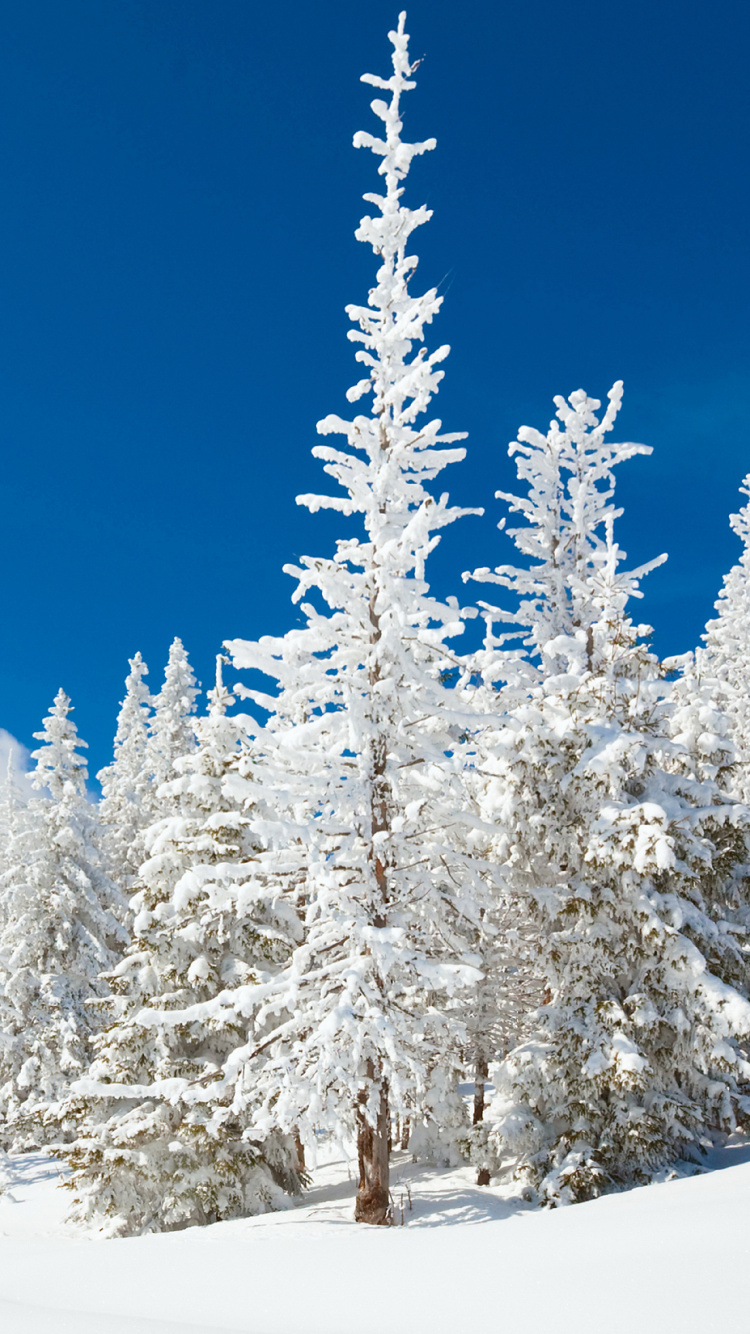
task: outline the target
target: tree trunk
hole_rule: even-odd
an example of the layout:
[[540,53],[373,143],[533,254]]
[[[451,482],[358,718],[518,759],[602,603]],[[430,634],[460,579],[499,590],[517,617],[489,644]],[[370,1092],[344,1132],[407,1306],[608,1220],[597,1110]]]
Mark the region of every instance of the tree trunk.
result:
[[297,1169],[301,1174],[306,1172],[305,1150],[301,1139],[299,1129],[295,1126],[293,1132],[293,1137],[297,1159]]
[[[364,1115],[364,1105],[367,1100],[367,1089],[361,1092],[357,1111],[358,1127],[358,1145],[359,1183],[355,1207],[355,1221],[375,1225],[390,1225],[392,1221],[389,1184],[389,1146],[390,1124],[387,1082],[380,1081],[380,1102],[376,1128],[369,1124]],[[374,1078],[373,1063],[368,1061],[368,1079]]]
[[475,1087],[472,1125],[478,1125],[483,1119],[485,1104],[485,1084],[488,1073],[488,1060],[482,1056],[477,1056],[475,1063],[474,1085]]
[[[390,1197],[389,1166],[391,1131],[387,1082],[373,1059],[368,1059],[366,1068],[367,1086],[359,1095],[357,1110],[359,1182],[355,1206],[355,1221],[373,1225],[390,1225],[392,1221]],[[387,744],[382,722],[372,744],[370,787],[371,836],[390,831],[389,789],[387,774]],[[388,886],[386,863],[373,842],[370,853],[376,891],[371,920],[374,927],[383,929],[387,924]],[[371,627],[370,644],[374,650],[381,637],[379,617],[375,609],[377,594],[376,586],[370,595],[369,614]],[[372,1126],[365,1117],[364,1109],[373,1085],[379,1090],[379,1107],[376,1126]],[[378,655],[374,652],[370,668],[370,685],[373,690],[382,678]],[[377,707],[371,697],[371,718],[374,723],[377,716]],[[382,988],[382,981],[374,976],[373,981]]]
[[[485,1105],[485,1085],[488,1073],[488,1060],[482,1056],[476,1058],[474,1082],[475,1086],[473,1116],[473,1126],[482,1123]],[[479,1168],[477,1174],[477,1186],[486,1186],[490,1184],[490,1171],[485,1168]]]
[[[370,791],[371,836],[390,832],[389,787],[387,769],[387,743],[381,720],[379,733],[375,737],[372,744]],[[387,908],[389,895],[386,866],[378,850],[372,844],[370,854],[377,892],[377,899],[374,905],[373,925],[379,928],[385,927],[387,923]],[[369,609],[371,628],[370,644],[373,649],[379,642],[381,635],[379,618],[375,610],[375,592],[370,596]],[[375,658],[370,667],[370,686],[373,692],[382,679],[379,661]],[[376,711],[371,705],[371,718],[374,723]]]

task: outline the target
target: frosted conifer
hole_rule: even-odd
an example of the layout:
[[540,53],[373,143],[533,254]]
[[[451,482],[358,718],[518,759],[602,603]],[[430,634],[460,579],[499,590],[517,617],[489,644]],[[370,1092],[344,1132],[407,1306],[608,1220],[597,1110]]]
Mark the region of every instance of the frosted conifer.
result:
[[149,720],[153,701],[143,679],[149,669],[138,652],[130,662],[130,672],[126,680],[126,694],[120,709],[115,737],[113,762],[97,774],[102,790],[100,816],[105,829],[106,850],[113,877],[125,893],[129,892],[134,877],[144,857],[142,834],[145,826],[153,821],[155,784],[149,769]]
[[[462,995],[457,1008],[465,1027],[462,1056],[466,1075],[474,1084],[471,1130],[463,1135],[461,1143],[470,1160],[477,1168],[477,1185],[489,1185],[495,1155],[488,1143],[487,1128],[484,1119],[487,1102],[487,1083],[491,1068],[508,1054],[522,1039],[531,1013],[542,999],[543,986],[539,973],[538,929],[525,897],[515,896],[502,884],[497,887],[471,938],[481,976],[476,986]],[[484,855],[493,856],[491,842]]]
[[365,377],[348,392],[350,402],[372,394],[371,412],[348,421],[331,415],[318,424],[321,435],[343,434],[347,445],[313,450],[345,495],[298,497],[311,511],[329,507],[361,523],[364,534],[340,540],[334,558],[305,558],[289,568],[305,622],[284,637],[229,644],[235,666],[262,671],[277,684],[275,691],[247,693],[272,716],[258,739],[273,800],[287,829],[269,855],[273,874],[296,895],[305,920],[305,938],[282,976],[266,987],[226,987],[210,1005],[181,1011],[179,1023],[256,1012],[256,1045],[237,1048],[213,1094],[243,1100],[243,1081],[265,1089],[265,1107],[255,1124],[298,1132],[312,1150],[319,1128],[357,1137],[360,1176],[355,1217],[378,1225],[389,1221],[389,1144],[392,1114],[406,1117],[434,1093],[433,1073],[461,1030],[449,1007],[449,994],[476,975],[466,957],[465,920],[475,920],[482,877],[467,849],[462,782],[468,710],[444,675],[465,670],[445,644],[464,627],[456,599],[441,603],[430,596],[424,566],[442,528],[464,514],[428,488],[443,468],[465,455],[436,419],[418,422],[438,388],[447,346],[430,353],[421,344],[442,300],[433,289],[418,297],[408,291],[417,260],[406,252],[409,238],[431,215],[426,207],[411,210],[402,203],[403,183],[414,156],[434,147],[434,140],[410,145],[401,139],[401,96],[414,86],[402,13],[393,43],[393,73],[387,80],[366,74],[364,80],[389,96],[371,103],[384,137],[359,133],[353,142],[378,156],[384,193],[364,196],[378,212],[363,219],[355,235],[378,255],[378,271],[366,305],[347,308]]
[[102,859],[96,810],[85,795],[86,766],[77,749],[82,745],[70,716],[70,699],[60,690],[37,738],[43,744],[31,755],[37,761],[33,784],[39,793],[14,822],[2,884],[4,922],[0,946],[1,993],[0,1004],[0,1105],[5,1119],[5,1142],[21,1145],[42,1142],[61,1133],[52,1127],[55,1109],[71,1081],[89,1065],[91,1037],[97,1026],[97,1012],[92,1003],[106,991],[99,974],[112,966],[126,938],[114,912],[122,907],[117,890],[108,877]]
[[76,1085],[68,1110],[78,1125],[77,1143],[67,1152],[77,1196],[76,1217],[98,1219],[111,1235],[159,1231],[256,1213],[280,1206],[300,1187],[296,1148],[289,1136],[253,1134],[247,1112],[253,1091],[246,1085],[244,1115],[227,1096],[215,1097],[212,1091],[226,1057],[249,1041],[248,1022],[223,1012],[180,1024],[158,1022],[158,1008],[167,1007],[171,1015],[210,1001],[228,985],[264,982],[280,970],[301,931],[294,907],[278,900],[259,872],[257,823],[263,824],[263,811],[254,809],[259,787],[240,770],[248,764],[245,719],[225,714],[233,696],[222,684],[219,669],[208,716],[195,722],[197,749],[175,762],[178,775],[162,790],[173,811],[145,832],[148,857],[140,871],[134,902],[134,943],[112,977],[111,1025],[99,1040],[89,1076]]
[[[680,746],[679,768],[747,805],[750,794],[750,746],[747,741],[750,718],[747,701],[747,674],[750,669],[750,595],[747,588],[750,569],[750,506],[746,506],[729,521],[745,547],[740,562],[726,575],[716,607],[718,616],[707,625],[703,646],[666,664],[679,674],[672,688],[671,733]],[[712,838],[721,855],[714,862],[714,875],[705,877],[705,890],[710,911],[717,923],[731,926],[739,945],[732,955],[721,949],[712,960],[712,969],[747,994],[749,980],[748,961],[750,954],[750,905],[748,901],[748,863],[750,859],[750,813],[745,809],[741,817],[712,831]],[[740,489],[750,496],[750,476]]]
[[17,845],[23,818],[24,809],[27,803],[27,795],[21,791],[15,768],[13,752],[10,749],[4,779],[0,788],[0,933],[2,933],[6,917],[6,881],[9,886],[8,870],[11,864],[17,862]]
[[[745,1098],[750,1070],[741,1045],[750,1030],[750,1005],[718,972],[738,967],[741,948],[730,924],[713,917],[708,891],[725,854],[715,835],[742,817],[717,787],[679,762],[684,751],[671,736],[669,690],[654,656],[642,641],[649,628],[632,624],[625,608],[651,564],[627,573],[614,537],[614,466],[647,448],[607,442],[622,395],[618,383],[602,420],[596,416],[600,404],[579,391],[568,400],[556,399],[557,419],[546,436],[524,427],[515,446],[524,494],[504,497],[525,522],[509,534],[530,564],[477,573],[515,592],[519,607],[511,612],[485,606],[488,630],[483,667],[488,679],[499,682],[500,725],[481,763],[488,774],[485,816],[498,821],[498,849],[514,892],[532,904],[540,929],[542,972],[548,989],[529,1036],[499,1067],[491,1136],[498,1154],[519,1157],[520,1169],[546,1204],[581,1199],[649,1178],[666,1164],[698,1154],[713,1129],[731,1129],[749,1105]],[[507,647],[510,638],[521,633],[524,652]]]
[[153,785],[154,815],[159,813],[159,787],[175,777],[175,760],[191,753],[195,747],[194,718],[198,688],[182,640],[175,638],[170,648],[164,683],[153,701],[153,716],[150,723],[150,735],[147,748],[148,768]]
[[14,753],[11,747],[8,753],[8,758],[5,772],[0,789],[0,840],[5,840],[11,828],[15,814],[19,807],[26,804],[26,794],[22,793],[16,769]]
[[730,520],[730,525],[743,544],[740,560],[725,577],[715,608],[718,615],[707,623],[703,644],[688,663],[676,692],[679,700],[690,712],[682,712],[679,720],[686,735],[704,763],[730,792],[746,804],[750,803],[750,478],[748,474],[739,489],[749,500]]

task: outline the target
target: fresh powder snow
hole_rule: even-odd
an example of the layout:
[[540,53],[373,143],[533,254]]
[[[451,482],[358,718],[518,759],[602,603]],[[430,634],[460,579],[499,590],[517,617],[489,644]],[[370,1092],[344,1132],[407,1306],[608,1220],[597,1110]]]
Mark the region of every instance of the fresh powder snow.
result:
[[[61,1170],[55,1160],[36,1153],[10,1159],[9,1190],[0,1199],[0,1329],[6,1334],[216,1334],[228,1330],[254,1334],[351,1334],[354,1311],[360,1334],[374,1334],[385,1326],[418,1334],[445,1334],[465,1328],[468,1317],[477,1328],[527,1334],[549,1329],[562,1334],[702,1334],[746,1327],[746,1299],[740,1277],[750,1260],[750,1143],[737,1139],[709,1156],[710,1172],[612,1195],[576,1207],[547,1211],[529,1210],[507,1186],[475,1187],[471,1168],[424,1172],[401,1154],[394,1155],[392,1182],[398,1222],[403,1199],[405,1226],[386,1229],[351,1224],[355,1164],[334,1151],[317,1172],[303,1206],[281,1212],[172,1233],[111,1241],[63,1222],[68,1192],[60,1189]],[[386,1250],[389,1290],[383,1303],[360,1301],[371,1263]]]

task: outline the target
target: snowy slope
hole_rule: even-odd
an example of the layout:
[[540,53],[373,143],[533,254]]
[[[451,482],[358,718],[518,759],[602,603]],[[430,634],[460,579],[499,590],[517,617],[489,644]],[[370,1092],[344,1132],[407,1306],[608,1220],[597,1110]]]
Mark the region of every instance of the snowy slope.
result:
[[469,1170],[425,1174],[403,1160],[394,1174],[410,1184],[415,1207],[410,1214],[403,1184],[394,1190],[397,1202],[404,1193],[407,1226],[385,1231],[351,1224],[353,1190],[342,1161],[320,1168],[304,1206],[289,1212],[166,1235],[109,1242],[72,1230],[62,1222],[68,1194],[58,1189],[59,1168],[38,1154],[13,1161],[12,1195],[0,1198],[0,1330],[5,1334],[211,1334],[232,1330],[256,1334],[361,1334],[392,1329],[434,1334],[471,1327],[525,1334],[625,1334],[709,1334],[750,1324],[744,1280],[750,1266],[750,1147],[737,1145],[714,1155],[713,1171],[559,1211],[541,1213],[524,1209],[498,1189],[477,1190]]

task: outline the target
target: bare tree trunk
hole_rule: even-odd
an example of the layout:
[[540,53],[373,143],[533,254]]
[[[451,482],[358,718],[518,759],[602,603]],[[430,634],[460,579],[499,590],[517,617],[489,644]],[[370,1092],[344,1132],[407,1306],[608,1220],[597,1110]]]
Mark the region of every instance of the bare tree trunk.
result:
[[[391,1130],[387,1082],[373,1059],[367,1061],[367,1077],[369,1085],[379,1087],[379,1108],[375,1128],[368,1122],[364,1114],[369,1090],[362,1090],[357,1107],[359,1183],[355,1206],[355,1221],[376,1225],[388,1225],[392,1222],[390,1196],[389,1163],[391,1143]],[[390,831],[389,795],[387,775],[387,749],[385,736],[382,729],[373,742],[370,799],[371,835]],[[388,885],[386,866],[374,842],[371,846],[371,862],[377,892],[372,915],[372,923],[377,929],[387,926]],[[374,592],[370,599],[371,645],[375,646],[381,637]],[[374,660],[370,670],[370,683],[373,688],[381,678],[379,664]]]
[[[369,1087],[360,1093],[356,1110],[359,1182],[355,1206],[355,1221],[374,1225],[390,1225],[392,1221],[390,1194],[389,1164],[391,1144],[391,1129],[387,1082],[378,1061],[369,1058],[365,1069]],[[386,865],[373,836],[390,831],[390,812],[386,737],[381,719],[378,725],[374,693],[370,700],[371,718],[377,729],[372,746],[370,784],[370,814],[372,843],[369,849],[376,890],[371,919],[373,927],[384,928],[387,924],[389,890]],[[381,678],[381,666],[376,648],[381,638],[380,619],[376,610],[377,592],[377,570],[369,600],[370,643],[373,654],[370,665],[369,680],[373,693]],[[364,1110],[373,1084],[379,1092],[379,1107],[374,1128],[366,1118]],[[381,429],[383,449],[387,447],[387,438]],[[372,980],[382,989],[382,981],[376,976]]]
[[[380,1080],[380,1102],[376,1127],[371,1126],[364,1116],[364,1105],[367,1100],[367,1090],[362,1091],[357,1109],[359,1181],[355,1207],[355,1221],[376,1225],[391,1225],[391,1215],[389,1173],[389,1148],[390,1124],[387,1082]],[[373,1063],[368,1061],[368,1076],[371,1080],[374,1075]]]
[[[374,740],[371,759],[372,765],[370,797],[371,836],[390,832],[389,788],[387,770],[387,744],[381,721],[381,730]],[[377,927],[385,927],[387,920],[387,907],[389,895],[386,867],[373,842],[370,853],[378,896],[372,923]],[[370,595],[369,614],[371,629],[370,643],[373,649],[379,643],[381,636],[379,617],[375,610],[376,592]],[[373,692],[382,679],[380,664],[376,659],[370,666],[370,686]]]
[[[371,825],[372,835],[390,832],[390,820],[388,784],[386,767],[387,761],[385,738],[379,735],[373,746],[373,769],[371,793]],[[388,886],[386,867],[379,853],[372,849],[372,863],[378,895],[377,907],[373,917],[373,926],[384,927],[387,922]]]
[[306,1172],[305,1150],[300,1136],[299,1129],[295,1126],[293,1132],[293,1137],[297,1159],[297,1169],[301,1174]]
[[[488,1073],[488,1061],[484,1056],[478,1055],[475,1062],[473,1125],[481,1123],[483,1119],[485,1106],[485,1085]],[[486,1186],[490,1184],[490,1171],[485,1168],[479,1168],[477,1174],[477,1186]]]

